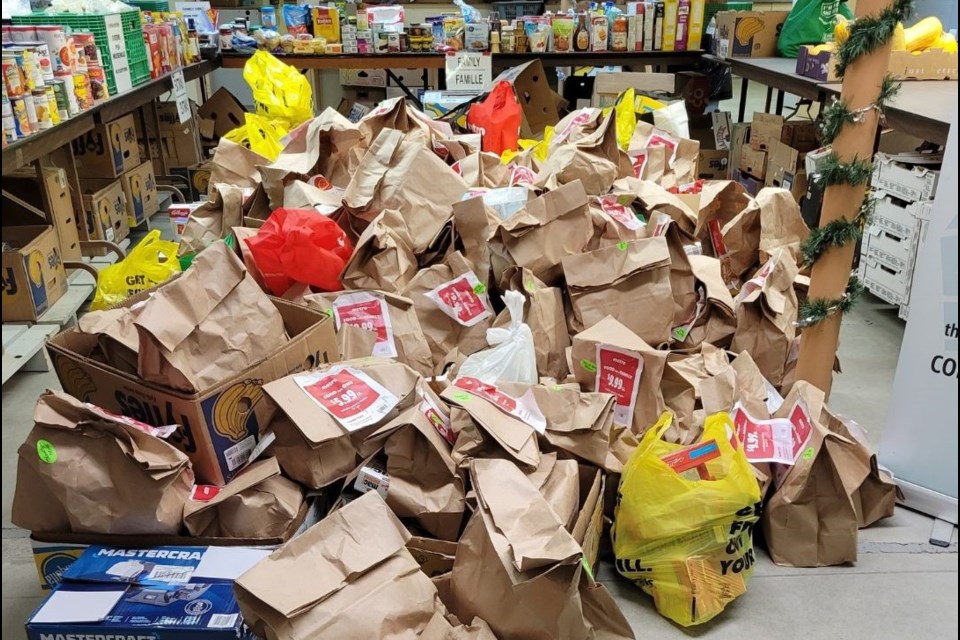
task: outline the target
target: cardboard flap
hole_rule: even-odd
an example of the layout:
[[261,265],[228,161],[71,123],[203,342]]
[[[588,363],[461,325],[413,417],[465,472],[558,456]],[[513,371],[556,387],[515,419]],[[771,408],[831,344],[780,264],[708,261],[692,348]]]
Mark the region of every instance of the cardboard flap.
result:
[[612,395],[592,392],[581,392],[578,388],[538,385],[531,386],[518,383],[500,383],[498,386],[511,395],[518,397],[530,389],[547,422],[546,430],[559,433],[582,433],[601,430],[607,414],[612,410],[615,399]]
[[[246,270],[237,256],[223,243],[215,243],[196,256],[192,268],[183,273],[181,277],[157,289],[153,294],[150,305],[145,305],[135,321],[136,326],[150,334],[167,350],[174,351],[230,292],[245,278]],[[196,290],[203,290],[206,295],[196,296]],[[206,277],[216,272],[217,278]]]
[[574,559],[582,554],[581,548],[559,520],[556,514],[539,491],[521,471],[511,461],[492,459],[473,459],[471,463],[471,475],[482,508],[490,517],[498,533],[504,537],[510,546],[514,568],[520,573]]
[[609,286],[630,275],[656,268],[670,266],[670,257],[669,248],[665,237],[654,237],[619,243],[613,246],[603,248],[583,254],[569,256],[563,259],[564,273],[569,287],[598,287]]
[[271,457],[253,462],[237,476],[220,489],[216,496],[205,502],[197,510],[211,508],[223,502],[229,498],[249,489],[269,479],[280,475],[280,467],[276,458]]
[[410,535],[376,492],[369,492],[328,516],[303,534],[295,538],[238,578],[235,584],[284,616],[291,617],[308,609],[362,576],[397,552],[403,550]]
[[[437,430],[429,421],[419,406],[415,405],[405,411],[369,436],[366,441],[374,441],[384,439],[394,432],[406,426],[410,426],[417,430],[437,453],[452,476],[457,472],[457,466],[450,456],[450,445],[444,439]],[[414,455],[410,455],[409,459],[414,459]]]
[[525,207],[505,221],[501,228],[513,235],[520,235],[534,228],[542,226],[572,211],[588,206],[588,198],[583,185],[579,180],[575,180],[528,202]]

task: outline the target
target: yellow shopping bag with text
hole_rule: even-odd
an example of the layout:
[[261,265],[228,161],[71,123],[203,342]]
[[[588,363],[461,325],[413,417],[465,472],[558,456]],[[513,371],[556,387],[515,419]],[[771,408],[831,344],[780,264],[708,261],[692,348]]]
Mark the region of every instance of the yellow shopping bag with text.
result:
[[135,294],[165,281],[182,270],[177,259],[178,243],[162,240],[160,230],[152,230],[131,250],[123,260],[102,269],[98,274],[97,285],[94,299],[90,306],[90,310],[102,310],[115,306]]

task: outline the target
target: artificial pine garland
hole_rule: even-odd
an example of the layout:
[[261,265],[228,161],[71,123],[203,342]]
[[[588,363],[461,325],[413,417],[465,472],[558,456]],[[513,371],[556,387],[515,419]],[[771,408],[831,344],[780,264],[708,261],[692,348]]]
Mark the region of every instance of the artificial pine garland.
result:
[[882,119],[884,109],[887,103],[896,95],[900,88],[900,83],[888,74],[883,81],[880,94],[875,102],[860,109],[853,111],[841,100],[835,99],[824,108],[820,126],[823,144],[827,145],[833,142],[845,124],[862,122],[865,114],[871,110],[876,109]]
[[867,184],[872,174],[872,163],[866,160],[856,158],[850,162],[843,162],[835,153],[831,152],[818,167],[819,176],[817,180],[824,188],[833,185],[840,185],[857,186]]
[[823,227],[812,229],[807,238],[800,246],[805,266],[810,267],[829,247],[841,247],[850,242],[857,242],[862,237],[863,229],[869,221],[877,201],[871,197],[866,197],[855,218],[851,221],[842,217],[834,220]]
[[842,78],[848,66],[855,60],[875,50],[890,40],[898,23],[902,22],[909,17],[912,11],[912,0],[894,0],[892,4],[876,16],[872,16],[857,18],[851,25],[848,37],[838,48],[836,54],[836,74]]
[[805,300],[799,307],[796,325],[800,328],[806,328],[820,323],[835,312],[839,311],[842,314],[847,313],[856,303],[863,291],[863,285],[855,275],[851,275],[845,292],[840,298],[832,299],[818,298]]

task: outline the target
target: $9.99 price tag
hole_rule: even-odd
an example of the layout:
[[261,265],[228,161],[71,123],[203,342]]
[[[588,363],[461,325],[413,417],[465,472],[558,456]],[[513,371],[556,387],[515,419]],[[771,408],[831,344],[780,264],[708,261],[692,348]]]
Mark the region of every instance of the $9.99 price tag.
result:
[[638,352],[602,344],[597,344],[597,358],[596,387],[597,391],[614,395],[616,399],[614,414],[614,423],[623,426],[630,426],[636,404],[639,382],[643,367],[643,360]]
[[379,423],[400,401],[395,395],[364,372],[350,367],[336,366],[329,370],[295,377],[295,382],[325,411],[347,430],[352,432]]

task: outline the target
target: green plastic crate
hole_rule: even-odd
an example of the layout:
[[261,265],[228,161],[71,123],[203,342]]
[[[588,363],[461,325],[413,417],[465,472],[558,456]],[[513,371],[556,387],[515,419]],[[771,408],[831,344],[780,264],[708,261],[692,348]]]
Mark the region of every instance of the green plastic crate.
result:
[[160,12],[169,12],[169,2],[166,0],[125,0],[126,4],[134,6],[143,11]]
[[[142,24],[139,9],[111,14],[35,13],[23,16],[14,16],[12,20],[13,24],[35,25],[63,25],[73,31],[90,32],[94,34],[111,95],[116,95],[117,91],[112,60],[107,42],[106,19],[107,15],[119,15],[131,74],[131,82],[135,86],[149,79],[149,70],[145,43],[143,39]],[[144,75],[143,70],[145,65],[147,70]]]

